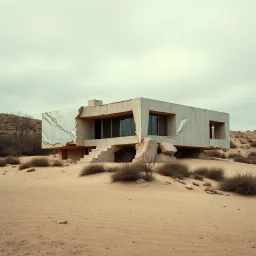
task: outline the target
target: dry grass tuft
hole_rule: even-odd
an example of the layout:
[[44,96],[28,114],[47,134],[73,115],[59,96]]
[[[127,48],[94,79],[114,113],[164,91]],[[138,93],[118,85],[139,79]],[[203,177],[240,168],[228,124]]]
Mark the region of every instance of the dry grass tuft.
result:
[[248,164],[256,164],[256,159],[253,159],[245,157],[240,154],[238,154],[238,155],[234,157],[234,161]]
[[167,176],[175,178],[179,178],[181,179],[185,177],[189,177],[190,176],[189,169],[188,165],[180,163],[175,162],[171,162],[169,163],[165,163],[157,168],[157,172],[162,175],[165,176]]
[[251,147],[256,147],[256,142],[253,142],[251,143],[250,144]]
[[203,175],[195,174],[193,175],[194,179],[202,181],[204,178],[204,176]]
[[126,182],[135,181],[141,178],[143,178],[143,176],[141,172],[141,165],[139,164],[133,164],[128,163],[120,165],[120,170],[119,170],[113,173],[111,177],[112,181],[112,182],[121,181]]
[[20,164],[20,159],[17,157],[10,156],[6,158],[6,162],[7,164],[16,165]]
[[224,179],[220,184],[220,190],[231,192],[234,192],[243,195],[256,195],[256,176],[250,172],[244,173],[242,173],[238,172],[237,174],[232,177]]
[[105,171],[104,168],[103,164],[91,163],[93,164],[86,165],[86,166],[82,168],[82,170],[80,174],[80,176],[85,176],[94,174],[101,173]]
[[19,166],[19,170],[21,170],[32,167],[32,165],[31,161],[27,161],[29,162],[21,163]]
[[200,167],[196,169],[195,169],[193,173],[193,175],[199,175],[213,180],[218,181],[222,180],[224,177],[224,172],[223,168],[213,167]]

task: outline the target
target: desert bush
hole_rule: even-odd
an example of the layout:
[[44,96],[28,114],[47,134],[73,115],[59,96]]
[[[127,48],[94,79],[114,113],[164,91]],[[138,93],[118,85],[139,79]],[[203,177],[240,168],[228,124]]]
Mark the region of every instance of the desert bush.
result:
[[236,155],[238,156],[235,156],[234,161],[248,164],[256,164],[256,159],[253,159],[245,157],[240,154]]
[[232,141],[230,141],[230,148],[237,148],[237,145]]
[[204,176],[197,174],[195,174],[193,175],[194,179],[202,181],[204,178]]
[[231,153],[226,157],[230,159],[230,158],[234,158],[239,154],[235,153]]
[[0,167],[2,167],[6,166],[6,159],[0,159]]
[[17,157],[13,157],[11,156],[6,158],[6,162],[7,164],[16,165],[20,164],[20,159]]
[[250,172],[242,173],[238,172],[237,174],[232,177],[227,178],[223,180],[220,184],[219,188],[224,191],[233,192],[243,195],[256,195],[256,176],[254,175]]
[[154,177],[153,176],[155,172],[156,168],[156,166],[155,162],[153,162],[147,163],[143,162],[141,163],[134,163],[135,168],[138,168],[139,171],[143,173],[144,173],[143,178],[144,180],[148,181],[152,181]]
[[54,160],[51,165],[52,166],[56,166],[60,167],[63,166],[63,162],[60,160]]
[[19,170],[24,170],[22,169],[30,168],[32,166],[32,162],[30,161],[22,163],[19,165]]
[[170,163],[165,163],[157,168],[157,172],[162,175],[166,176],[170,176],[171,177],[176,178],[176,177],[181,179],[185,177],[189,177],[190,175],[189,171],[189,167],[185,164],[174,162],[168,162]]
[[113,182],[120,181],[127,182],[131,181],[135,181],[141,178],[143,178],[143,176],[141,173],[141,167],[140,165],[132,164],[123,164],[120,166],[120,170],[113,173],[111,177],[111,178]]
[[206,167],[200,167],[196,169],[193,171],[194,176],[195,175],[205,176],[203,177],[205,177],[208,172],[208,168]]
[[96,163],[94,164],[95,163],[87,165],[86,166],[82,168],[82,170],[80,174],[80,176],[84,176],[100,173],[104,172],[104,168],[103,164],[98,164]]
[[225,154],[215,150],[211,150],[213,151],[208,151],[207,153],[210,157],[219,158],[226,159],[226,155]]
[[202,185],[205,186],[211,186],[211,183],[210,182],[206,182]]
[[251,147],[256,147],[256,142],[253,142],[251,143],[250,144]]
[[196,169],[195,169],[193,173],[193,175],[198,175],[214,180],[219,181],[223,179],[224,177],[224,170],[222,168],[212,167],[200,167]]
[[223,168],[213,167],[211,169],[210,167],[206,175],[207,178],[217,181],[221,181],[224,177],[224,172]]
[[256,157],[256,152],[251,152],[248,154],[248,158],[255,159]]
[[46,167],[50,165],[48,160],[47,158],[43,158],[39,157],[41,158],[37,157],[39,158],[33,158],[31,161],[32,166],[35,167]]

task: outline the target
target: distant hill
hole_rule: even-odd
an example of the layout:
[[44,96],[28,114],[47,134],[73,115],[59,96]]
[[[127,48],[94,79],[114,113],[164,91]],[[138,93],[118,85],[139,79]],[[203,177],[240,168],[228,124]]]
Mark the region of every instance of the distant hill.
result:
[[[14,133],[14,128],[11,124],[11,118],[15,115],[10,114],[6,114],[0,113],[0,135],[13,135]],[[33,126],[34,128],[31,132],[30,131],[31,135],[36,135],[41,136],[42,125],[42,121],[37,119],[30,118],[24,117],[20,117],[28,120],[28,122],[33,122]]]

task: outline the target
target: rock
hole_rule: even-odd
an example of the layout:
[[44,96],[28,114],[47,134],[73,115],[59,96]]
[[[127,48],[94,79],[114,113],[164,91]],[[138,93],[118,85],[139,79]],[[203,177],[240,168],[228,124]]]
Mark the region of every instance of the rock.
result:
[[163,153],[168,155],[172,155],[176,153],[177,151],[176,147],[169,143],[164,142],[160,144],[160,148],[162,152]]
[[199,186],[199,182],[195,181],[193,181],[192,184],[196,186]]
[[162,154],[158,154],[157,153],[155,162],[166,162],[173,161],[177,160],[176,157],[161,153]]
[[136,154],[134,160],[133,158],[133,162],[155,162],[156,157],[157,153],[158,146],[155,140],[151,139],[152,138],[145,137],[141,143],[137,144],[136,145]]
[[179,178],[175,178],[175,179],[178,183],[180,180]]
[[209,186],[205,188],[205,192],[209,193],[210,194],[216,194],[216,191],[213,187]]
[[184,185],[186,185],[186,182],[183,180],[181,180],[178,182]]
[[224,195],[224,193],[220,191],[216,191],[216,194],[220,195]]
[[28,172],[33,172],[37,170],[35,168],[31,168],[26,171]]
[[63,221],[60,221],[59,224],[68,224],[67,220]]
[[6,175],[6,173],[2,173],[2,175]]
[[168,185],[172,183],[168,181],[167,181],[163,182],[162,181],[162,185]]
[[70,165],[67,163],[65,163],[62,165],[68,167]]
[[186,186],[185,184],[185,188],[190,190],[194,189],[193,188],[191,184],[187,184]]
[[141,184],[147,182],[145,180],[141,178],[141,179],[136,180],[137,185],[138,184]]

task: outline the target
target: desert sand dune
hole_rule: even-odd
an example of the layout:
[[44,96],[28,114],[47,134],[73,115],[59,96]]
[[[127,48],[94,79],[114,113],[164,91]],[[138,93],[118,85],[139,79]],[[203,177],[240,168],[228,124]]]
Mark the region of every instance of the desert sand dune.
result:
[[[256,255],[256,197],[245,197],[230,193],[230,196],[210,195],[205,193],[202,185],[190,191],[180,184],[169,178],[156,175],[156,182],[140,184],[110,183],[110,175],[106,173],[84,177],[78,177],[80,165],[73,165],[68,167],[59,167],[37,168],[35,172],[18,171],[17,168],[5,167],[0,167],[0,255],[112,255],[116,256],[125,255],[231,255]],[[256,166],[238,163],[227,160],[190,160],[183,160],[193,168],[199,166],[221,166],[225,168],[227,176],[238,170],[244,171],[249,170],[256,172]],[[58,224],[62,221],[67,221],[67,224]],[[164,184],[168,180],[173,184]]]

